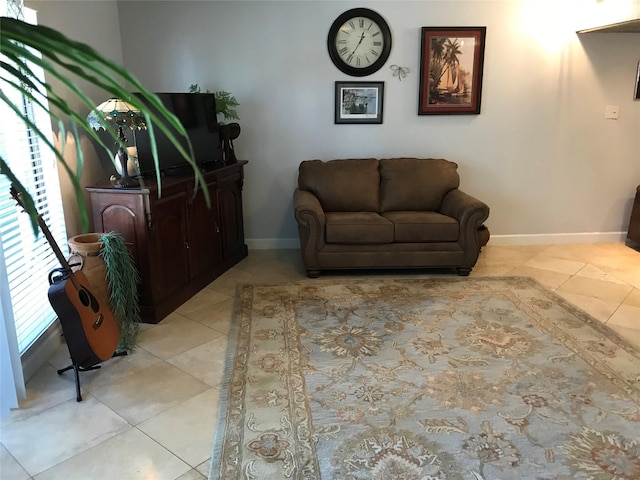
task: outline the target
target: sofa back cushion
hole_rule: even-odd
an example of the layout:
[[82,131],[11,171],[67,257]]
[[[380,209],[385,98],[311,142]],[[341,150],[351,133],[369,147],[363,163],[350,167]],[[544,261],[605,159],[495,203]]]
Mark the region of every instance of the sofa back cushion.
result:
[[355,212],[359,211],[380,212],[379,197],[380,178],[377,159],[342,159],[324,162],[320,160],[303,161],[299,168],[298,184],[299,188],[312,192],[319,200],[325,212]]
[[441,159],[394,158],[380,160],[381,192],[381,212],[396,211],[439,211],[442,200],[448,192],[459,187],[459,179],[456,163]]

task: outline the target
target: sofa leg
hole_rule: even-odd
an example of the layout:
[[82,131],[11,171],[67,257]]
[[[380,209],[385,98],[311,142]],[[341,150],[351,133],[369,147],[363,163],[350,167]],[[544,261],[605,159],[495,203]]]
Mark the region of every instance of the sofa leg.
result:
[[311,278],[318,278],[320,274],[320,270],[307,270],[306,272],[308,277]]
[[459,276],[469,276],[472,269],[470,268],[464,268],[460,267],[456,269]]

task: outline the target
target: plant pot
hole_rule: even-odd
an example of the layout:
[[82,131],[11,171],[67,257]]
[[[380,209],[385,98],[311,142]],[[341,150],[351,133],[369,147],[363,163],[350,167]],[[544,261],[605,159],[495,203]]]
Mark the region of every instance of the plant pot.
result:
[[[109,297],[105,263],[103,259],[100,255],[103,243],[98,240],[103,233],[89,233],[75,236],[68,239],[68,243],[70,254],[69,263],[74,271],[80,270],[86,277],[91,287],[91,291],[98,301],[101,306],[105,305],[109,306]],[[78,262],[79,266],[72,266]]]

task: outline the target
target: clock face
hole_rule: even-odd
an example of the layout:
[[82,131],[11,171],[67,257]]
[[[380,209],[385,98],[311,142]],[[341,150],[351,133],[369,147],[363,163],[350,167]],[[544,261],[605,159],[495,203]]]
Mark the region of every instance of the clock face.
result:
[[372,10],[361,8],[356,8],[343,13],[335,20],[330,29],[328,37],[328,50],[333,63],[343,72],[353,76],[364,76],[372,74],[381,68],[389,57],[391,46],[391,33],[386,21],[378,14]]

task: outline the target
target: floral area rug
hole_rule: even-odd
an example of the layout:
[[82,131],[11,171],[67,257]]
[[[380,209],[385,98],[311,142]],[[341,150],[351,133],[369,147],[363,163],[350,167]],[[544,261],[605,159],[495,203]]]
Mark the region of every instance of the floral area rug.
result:
[[347,281],[316,280],[297,284],[240,286],[227,368],[212,456],[210,479],[420,480],[425,479],[559,479],[640,480],[640,350],[627,344],[612,331],[529,278],[509,277],[504,278]]

